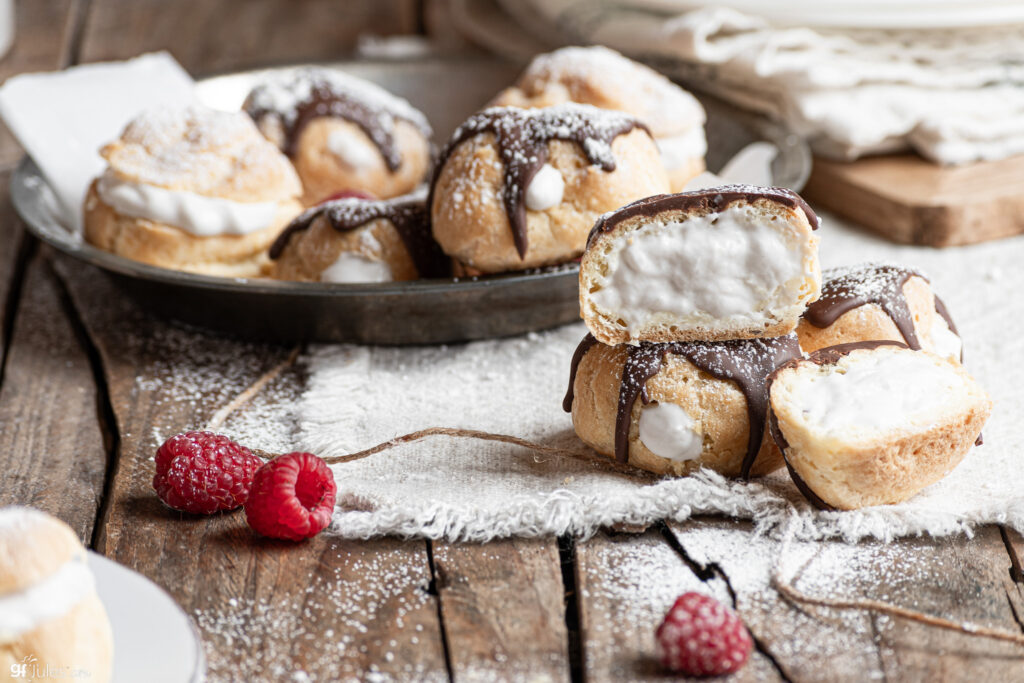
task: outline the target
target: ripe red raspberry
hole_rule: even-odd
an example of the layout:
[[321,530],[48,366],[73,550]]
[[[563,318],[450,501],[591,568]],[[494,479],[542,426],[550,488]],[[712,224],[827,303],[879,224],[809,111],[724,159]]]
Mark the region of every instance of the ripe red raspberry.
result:
[[250,495],[245,505],[248,524],[255,531],[269,537],[298,541],[314,536],[329,525],[334,508],[336,488],[332,472],[324,461],[313,454],[298,452],[279,456],[263,465],[255,474]]
[[171,508],[197,514],[209,514],[242,506],[248,496],[253,476],[262,463],[250,450],[221,435],[203,431],[190,431],[169,438],[158,450],[156,456],[156,472],[152,484],[160,499]]
[[656,632],[661,664],[672,671],[694,676],[717,676],[738,671],[746,662],[752,648],[752,642],[749,632],[737,615],[713,598],[694,592],[689,592],[679,596]]

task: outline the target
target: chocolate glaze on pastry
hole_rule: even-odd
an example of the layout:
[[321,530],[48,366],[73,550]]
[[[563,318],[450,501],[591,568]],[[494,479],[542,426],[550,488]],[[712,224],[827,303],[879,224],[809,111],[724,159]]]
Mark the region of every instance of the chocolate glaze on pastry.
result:
[[434,188],[444,166],[455,149],[466,140],[484,133],[493,133],[503,168],[502,200],[513,234],[514,242],[520,257],[525,256],[528,246],[525,199],[526,187],[548,159],[547,143],[554,139],[575,142],[591,164],[607,172],[615,171],[616,164],[611,145],[615,138],[638,128],[650,133],[645,125],[626,114],[579,105],[560,105],[552,108],[527,110],[513,107],[498,107],[487,109],[472,116],[457,129],[441,153],[435,168],[428,207],[433,205]]
[[644,198],[626,205],[618,210],[606,214],[597,221],[588,238],[587,247],[591,246],[598,235],[612,230],[624,221],[637,217],[650,218],[664,211],[674,210],[683,211],[697,208],[705,210],[718,212],[723,210],[730,204],[737,201],[744,201],[751,203],[763,198],[800,210],[805,214],[812,229],[816,230],[819,226],[818,218],[806,202],[798,195],[788,189],[742,185],[729,185],[715,188],[675,194],[665,194]]
[[[904,284],[912,277],[927,278],[915,270],[894,265],[882,264],[865,264],[852,267],[832,270],[831,276],[823,282],[820,298],[808,306],[802,318],[815,327],[824,329],[836,322],[844,314],[865,304],[876,304],[891,319],[910,348],[919,351],[922,347],[916,331],[912,314],[903,289]],[[944,319],[951,332],[960,336],[943,302],[935,296],[935,310]]]
[[279,259],[293,234],[308,229],[317,218],[324,217],[336,231],[343,232],[354,230],[370,222],[381,219],[387,220],[393,225],[400,236],[421,277],[445,277],[450,275],[450,261],[443,253],[431,235],[427,212],[422,195],[409,195],[389,200],[367,200],[355,198],[346,198],[325,202],[307,210],[294,219],[277,238],[270,250],[270,259]]
[[404,120],[416,127],[428,140],[433,133],[425,117],[411,107],[393,105],[385,98],[366,88],[353,77],[350,84],[341,76],[332,79],[329,73],[318,70],[306,70],[295,75],[296,80],[307,79],[310,85],[308,94],[294,105],[294,110],[285,115],[273,107],[262,104],[259,85],[246,102],[246,112],[258,124],[265,116],[274,115],[279,118],[285,134],[283,150],[289,157],[294,157],[300,135],[306,126],[317,117],[334,117],[350,121],[363,130],[380,152],[392,173],[401,166],[402,158],[395,142],[394,129],[396,120]]
[[[796,336],[791,334],[783,337],[715,342],[685,342],[655,343],[643,342],[637,346],[627,346],[628,356],[624,366],[619,394],[615,435],[615,448],[616,460],[623,463],[628,462],[628,442],[632,411],[638,396],[647,405],[646,382],[659,372],[665,354],[672,353],[681,355],[699,369],[719,379],[733,381],[745,396],[749,420],[749,431],[747,451],[742,464],[741,476],[747,479],[761,445],[768,408],[768,378],[776,368],[786,362],[802,356]],[[573,357],[568,391],[563,402],[563,410],[571,412],[574,395],[573,388],[579,363],[585,355],[597,342],[589,333],[582,340]]]
[[[802,358],[798,357],[781,364],[773,371],[768,379],[765,396],[769,395],[771,385],[778,373],[804,360],[820,365],[830,365],[852,352],[861,349],[869,350],[888,345],[904,348],[909,348],[906,344],[889,340],[867,341],[847,343],[819,349]],[[831,511],[837,509],[824,501],[811,489],[790,464],[787,455],[789,445],[779,427],[777,418],[769,403],[767,408],[768,414],[768,426],[770,434],[781,452],[788,472],[794,484],[803,496],[815,507],[821,510]]]

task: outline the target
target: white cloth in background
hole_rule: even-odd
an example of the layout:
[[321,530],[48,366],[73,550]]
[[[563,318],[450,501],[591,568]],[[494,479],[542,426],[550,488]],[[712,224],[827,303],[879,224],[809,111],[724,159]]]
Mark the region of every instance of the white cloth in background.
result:
[[[714,513],[752,520],[766,532],[798,519],[797,537],[808,539],[839,536],[851,541],[864,537],[889,538],[912,534],[947,535],[989,522],[1005,523],[1024,533],[1024,377],[1024,300],[1024,237],[947,250],[897,246],[846,227],[826,216],[821,229],[822,261],[825,267],[886,259],[922,268],[945,300],[964,338],[967,366],[996,400],[995,412],[985,429],[985,445],[972,451],[954,472],[907,503],[849,512],[817,512],[802,500],[784,470],[748,484],[707,473],[687,478],[641,481],[585,461],[537,456],[515,447],[496,443],[435,437],[334,467],[342,505],[335,514],[331,532],[357,538],[389,534],[482,541],[499,537],[570,533],[586,537],[602,526],[646,524],[662,518],[683,520],[694,514]],[[586,330],[579,324],[523,337],[443,347],[397,348],[346,346],[319,347],[312,353],[309,388],[298,404],[300,446],[324,456],[344,455],[418,429],[435,426],[472,428],[514,435],[561,447],[582,448],[562,407],[572,352]]]
[[809,139],[817,152],[842,159],[910,148],[936,162],[952,164],[1007,157],[1024,151],[1024,25],[956,29],[892,30],[778,27],[761,18],[719,6],[673,14],[672,4],[625,0],[596,6],[579,0],[546,0],[535,9],[560,30],[566,42],[601,43],[652,63],[660,70],[692,82],[736,104],[772,116]]

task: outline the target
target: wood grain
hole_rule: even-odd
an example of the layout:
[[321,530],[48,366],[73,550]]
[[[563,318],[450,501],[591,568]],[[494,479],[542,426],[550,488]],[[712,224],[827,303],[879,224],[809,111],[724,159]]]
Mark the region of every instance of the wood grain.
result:
[[[720,520],[702,520],[684,525],[670,525],[679,543],[691,560],[726,579],[736,596],[737,609],[751,630],[790,680],[854,681],[876,679],[970,681],[983,669],[997,680],[1013,680],[1024,668],[1023,648],[858,610],[834,610],[791,604],[781,599],[768,582],[782,551],[776,541],[752,538],[749,523]],[[944,617],[1015,631],[1019,630],[1007,591],[1010,562],[997,527],[985,527],[973,538],[904,538],[888,544],[867,541],[854,545],[838,542],[799,543],[789,547],[783,560],[784,576],[800,591],[816,597],[870,598]]]
[[[690,591],[704,592],[729,605],[730,598],[724,582],[703,582],[656,530],[639,535],[610,535],[602,533],[576,547],[579,600],[585,674],[587,681],[663,681],[667,678],[657,661],[654,635],[666,612],[680,594]],[[731,677],[729,681],[766,681],[781,680],[771,661],[756,650],[745,667]]]
[[1024,178],[1024,156],[954,167],[945,167],[932,164],[914,155],[869,157],[851,163],[815,158],[813,172],[802,194],[814,205],[831,210],[896,242],[940,247],[974,243],[1024,233],[1024,195],[1019,191]]
[[10,201],[9,190],[10,172],[0,172],[0,243],[3,247],[0,251],[0,381],[3,375],[3,359],[17,305],[17,299],[20,289],[20,282],[23,275],[24,261],[28,258],[24,248],[24,228],[16,216]]
[[[6,81],[11,76],[22,73],[38,71],[49,71],[65,67],[72,58],[69,51],[72,43],[72,33],[75,27],[76,0],[29,0],[16,3],[16,24],[15,39],[11,49],[0,61],[0,82]],[[22,149],[4,124],[0,121],[0,165],[8,166],[16,162],[23,154]]]
[[570,673],[561,570],[557,542],[553,539],[502,539],[485,545],[434,542],[433,555],[437,587],[453,676],[456,681],[527,680],[536,681],[568,681]]
[[92,0],[82,39],[81,61],[96,61],[121,59],[156,50],[169,50],[184,67],[195,75],[284,63],[335,59],[348,55],[362,32],[380,35],[417,32],[418,24],[417,3],[413,0],[301,0],[183,0],[172,2],[161,0]]
[[121,437],[96,550],[146,575],[167,590],[201,627],[212,680],[315,679],[415,678],[427,681],[448,679],[435,596],[429,592],[430,572],[425,543],[387,540],[353,543],[323,534],[303,544],[270,541],[251,534],[240,511],[206,518],[176,513],[163,506],[152,491],[153,453],[166,436],[202,426],[215,410],[288,355],[288,349],[207,336],[163,324],[136,308],[98,271],[64,259],[57,267],[101,356],[108,389]]
[[96,390],[89,359],[61,305],[58,282],[42,256],[37,256],[28,268],[20,312],[15,325],[3,385],[0,389],[0,470],[3,474],[3,484],[0,488],[0,505],[17,504],[32,506],[55,515],[72,526],[84,543],[90,542],[104,484],[107,456],[100,427]]

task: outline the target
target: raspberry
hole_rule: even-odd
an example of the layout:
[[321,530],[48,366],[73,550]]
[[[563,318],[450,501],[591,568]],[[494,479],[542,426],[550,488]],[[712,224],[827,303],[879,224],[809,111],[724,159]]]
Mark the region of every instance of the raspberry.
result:
[[156,456],[156,472],[152,484],[160,499],[171,508],[197,514],[211,514],[219,511],[235,509],[243,504],[248,496],[253,476],[262,463],[250,450],[221,435],[203,431],[190,431],[169,438],[158,450]]
[[298,541],[314,536],[327,527],[330,522],[335,502],[336,488],[332,472],[324,461],[313,454],[297,452],[279,456],[263,465],[255,474],[249,498],[245,504],[247,522],[252,529],[268,537]]
[[692,676],[717,676],[738,671],[746,662],[752,648],[752,641],[748,631],[738,616],[713,598],[694,592],[689,592],[679,596],[655,633],[662,665],[670,670]]

